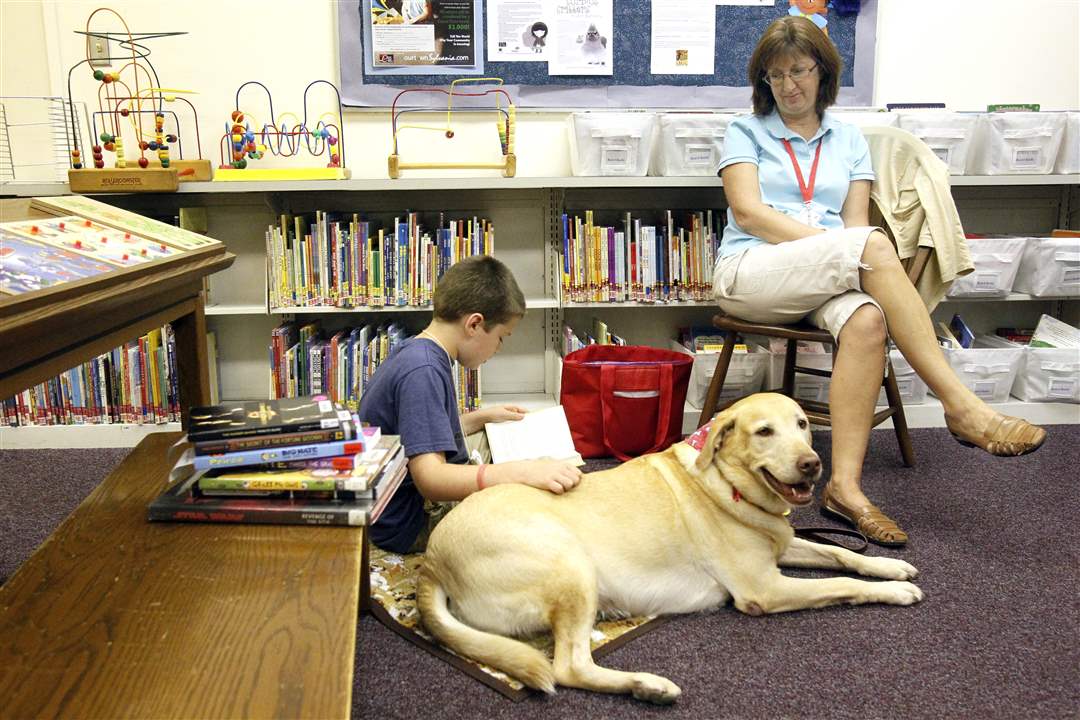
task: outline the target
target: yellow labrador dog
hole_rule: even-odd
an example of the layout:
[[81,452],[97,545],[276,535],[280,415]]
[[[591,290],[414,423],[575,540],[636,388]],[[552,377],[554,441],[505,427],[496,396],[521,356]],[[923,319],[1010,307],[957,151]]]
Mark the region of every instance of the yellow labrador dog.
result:
[[[597,616],[634,616],[694,612],[718,607],[730,598],[741,612],[757,615],[848,603],[914,604],[923,598],[920,589],[908,581],[918,572],[912,565],[897,559],[863,556],[838,547],[797,539],[785,515],[791,505],[809,504],[822,464],[810,444],[808,421],[796,402],[779,394],[759,394],[741,400],[715,418],[699,450],[687,442],[584,477],[578,487],[561,496],[521,485],[499,485],[472,495],[453,509],[432,533],[418,583],[417,601],[425,627],[438,639],[458,653],[503,670],[533,688],[553,693],[555,684],[612,693],[629,693],[642,700],[668,704],[681,694],[680,688],[665,678],[648,673],[615,671],[595,665],[588,641]],[[780,566],[842,570],[889,581],[865,581],[850,577],[811,579],[784,576]],[[554,660],[514,638],[548,630],[554,634]]]

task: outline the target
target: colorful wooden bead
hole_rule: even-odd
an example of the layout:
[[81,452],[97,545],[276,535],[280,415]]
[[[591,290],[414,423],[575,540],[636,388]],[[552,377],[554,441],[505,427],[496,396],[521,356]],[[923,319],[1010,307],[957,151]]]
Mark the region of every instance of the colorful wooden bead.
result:
[[105,74],[102,70],[97,70],[93,72],[93,76],[95,80],[102,81],[104,78]]
[[149,163],[148,159],[144,157],[140,157],[138,160],[138,163],[141,168],[145,168],[147,167]]

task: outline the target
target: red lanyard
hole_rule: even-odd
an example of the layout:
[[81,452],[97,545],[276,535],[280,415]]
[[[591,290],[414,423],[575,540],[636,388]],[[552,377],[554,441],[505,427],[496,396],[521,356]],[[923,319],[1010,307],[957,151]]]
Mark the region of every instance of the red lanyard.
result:
[[786,139],[782,139],[785,148],[791,159],[802,196],[805,204],[809,205],[813,197],[817,170],[821,152],[822,143],[819,139],[812,166],[808,186],[804,181],[800,167],[790,142]]

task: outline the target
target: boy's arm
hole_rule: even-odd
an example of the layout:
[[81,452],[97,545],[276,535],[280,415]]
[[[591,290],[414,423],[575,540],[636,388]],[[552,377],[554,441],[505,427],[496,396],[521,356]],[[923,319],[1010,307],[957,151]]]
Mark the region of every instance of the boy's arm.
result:
[[[581,470],[562,461],[550,460],[519,461],[483,466],[448,463],[442,453],[422,453],[409,459],[409,470],[417,489],[425,499],[436,502],[461,500],[482,488],[505,483],[520,483],[559,494],[573,488],[581,481]],[[483,467],[482,486],[480,480],[481,467]]]

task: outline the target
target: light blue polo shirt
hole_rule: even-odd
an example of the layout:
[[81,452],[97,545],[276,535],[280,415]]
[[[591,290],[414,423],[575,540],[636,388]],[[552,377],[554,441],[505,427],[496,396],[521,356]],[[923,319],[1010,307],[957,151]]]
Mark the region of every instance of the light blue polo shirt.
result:
[[[874,177],[867,143],[858,127],[838,120],[831,112],[825,112],[819,129],[809,142],[787,127],[775,110],[769,115],[761,117],[754,115],[737,118],[728,127],[725,135],[720,169],[736,163],[748,162],[757,165],[762,202],[790,216],[799,217],[803,212],[803,200],[791,160],[781,140],[788,139],[801,167],[804,181],[808,184],[815,151],[819,142],[822,146],[811,208],[821,217],[820,225],[826,229],[842,229],[844,225],[840,215],[851,181],[863,179],[872,181]],[[733,212],[729,207],[720,252],[721,257],[736,254],[766,241],[744,232],[735,221]]]

